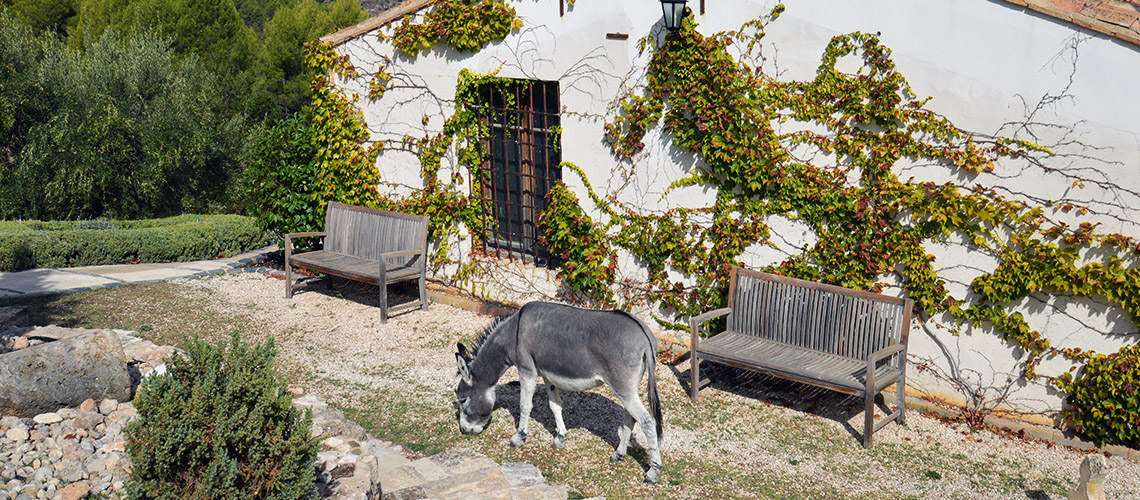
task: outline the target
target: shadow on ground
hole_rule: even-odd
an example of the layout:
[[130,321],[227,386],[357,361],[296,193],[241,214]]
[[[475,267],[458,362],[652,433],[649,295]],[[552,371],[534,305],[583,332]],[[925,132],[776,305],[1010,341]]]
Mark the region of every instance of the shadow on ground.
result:
[[[619,442],[618,431],[625,410],[618,402],[591,391],[584,392],[562,391],[563,420],[569,436],[576,430],[584,430],[599,438],[615,450]],[[553,414],[550,409],[545,384],[539,383],[536,388],[526,446],[551,446],[557,430]],[[496,396],[495,409],[506,409],[513,419],[513,428],[517,429],[520,411],[519,406],[520,396],[519,381],[513,381],[495,386]],[[645,442],[644,436],[631,436],[626,458],[635,460],[643,470],[648,470],[650,465],[648,454],[641,444]],[[635,425],[633,433],[642,433],[640,426]],[[539,424],[544,431],[537,430]],[[504,440],[503,446],[509,446]]]
[[[837,422],[853,437],[862,442],[863,431],[852,426],[850,420],[863,412],[864,399],[815,386],[767,375],[752,371],[705,361],[701,365],[701,376],[711,381],[702,391],[712,388],[762,402],[810,414]],[[685,356],[676,363],[668,366],[686,394],[690,392],[691,370],[680,368],[689,366]],[[888,407],[881,394],[876,397],[876,418],[890,414],[892,410]]]

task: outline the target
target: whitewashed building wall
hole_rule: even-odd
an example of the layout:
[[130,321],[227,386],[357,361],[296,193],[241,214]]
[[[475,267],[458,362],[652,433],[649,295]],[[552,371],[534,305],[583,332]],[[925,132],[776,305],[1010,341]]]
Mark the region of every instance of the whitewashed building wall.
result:
[[[919,97],[933,96],[927,106],[966,130],[1034,139],[1059,153],[1047,163],[1051,173],[1017,160],[1002,161],[994,172],[970,181],[948,173],[943,166],[897,165],[900,178],[988,184],[1013,199],[1067,201],[1093,211],[1082,219],[1102,222],[1100,229],[1138,237],[1140,201],[1140,48],[1004,2],[985,0],[791,0],[785,13],[767,28],[765,71],[781,79],[811,80],[830,37],[855,31],[877,32]],[[642,78],[648,54],[639,54],[637,40],[648,34],[663,36],[660,4],[655,0],[580,0],[561,17],[557,0],[512,1],[525,27],[475,54],[461,54],[441,46],[414,58],[402,55],[373,32],[360,34],[337,47],[366,72],[390,56],[394,87],[378,102],[358,101],[376,139],[395,144],[406,134],[418,137],[436,133],[451,113],[458,72],[462,69],[508,77],[559,82],[563,109],[562,158],[583,168],[596,189],[647,210],[711,205],[715,191],[699,187],[682,188],[662,197],[665,187],[701,160],[674,147],[657,126],[648,133],[645,151],[630,165],[614,158],[604,140],[603,123],[613,115],[609,107],[621,88]],[[1018,309],[1058,347],[1076,346],[1106,353],[1137,341],[1137,329],[1124,311],[1098,300],[1042,296],[1029,297]],[[997,387],[1019,374],[1020,351],[988,330],[967,330],[957,337],[932,324],[912,326],[911,360],[947,368],[951,358],[980,386]],[[512,271],[471,286],[490,298],[517,302],[552,295],[558,290],[552,271],[516,263]],[[968,285],[975,276],[993,270],[997,261],[949,240],[928,245],[953,295],[968,298]],[[704,34],[739,28],[743,22],[768,14],[776,2],[757,0],[711,0],[697,20]],[[752,267],[778,262],[816,238],[806,226],[784,219],[771,219],[774,247],[751,248],[743,258]],[[417,156],[391,147],[378,160],[384,191],[396,195],[422,186]],[[1016,409],[1045,412],[1061,409],[1063,395],[1041,382],[1020,382],[1010,402]],[[910,370],[909,389],[926,396],[962,401],[953,389],[936,378]],[[596,219],[602,215],[592,207],[576,175],[564,171],[563,177]],[[1054,376],[1070,368],[1067,361],[1048,361],[1038,370]],[[625,258],[619,273],[630,278],[642,275],[634,260]],[[366,96],[366,80],[342,83],[346,90]],[[472,241],[469,237],[453,249],[453,258],[463,261]],[[1076,178],[1087,179],[1084,189],[1072,186]],[[628,39],[607,38],[608,33],[629,34]],[[391,36],[392,24],[379,30]]]

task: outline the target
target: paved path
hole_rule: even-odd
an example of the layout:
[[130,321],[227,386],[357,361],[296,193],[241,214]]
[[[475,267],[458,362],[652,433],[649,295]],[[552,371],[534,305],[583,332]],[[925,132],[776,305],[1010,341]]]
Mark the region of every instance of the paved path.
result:
[[277,245],[273,245],[224,259],[171,263],[110,265],[63,268],[40,268],[16,272],[0,272],[0,298],[21,297],[70,292],[81,290],[204,276],[232,272],[264,261],[267,255],[277,250]]

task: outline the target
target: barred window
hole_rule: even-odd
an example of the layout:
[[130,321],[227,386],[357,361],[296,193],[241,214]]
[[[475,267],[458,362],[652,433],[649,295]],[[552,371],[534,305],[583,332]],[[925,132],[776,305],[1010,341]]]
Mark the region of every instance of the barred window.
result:
[[551,255],[539,242],[540,230],[536,225],[539,213],[546,208],[549,189],[561,178],[559,95],[557,82],[515,80],[510,85],[486,84],[479,89],[480,102],[475,106],[481,116],[486,134],[482,139],[487,155],[482,167],[482,176],[473,196],[481,198],[490,211],[482,242],[484,251],[522,259],[541,265],[550,265]]

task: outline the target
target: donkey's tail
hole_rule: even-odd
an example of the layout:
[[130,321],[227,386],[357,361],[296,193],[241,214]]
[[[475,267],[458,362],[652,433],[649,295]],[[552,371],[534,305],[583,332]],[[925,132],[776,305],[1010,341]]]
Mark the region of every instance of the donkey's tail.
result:
[[656,358],[656,352],[650,354],[648,362],[648,398],[656,424],[656,430],[658,445],[660,446],[663,436],[663,416],[656,383],[656,368],[655,364]]
[[656,423],[656,434],[659,447],[663,437],[663,416],[656,383],[656,343],[655,339],[649,331],[643,326],[644,331],[649,337],[649,348],[646,360],[646,365],[648,373],[648,386],[647,390],[649,403]]

